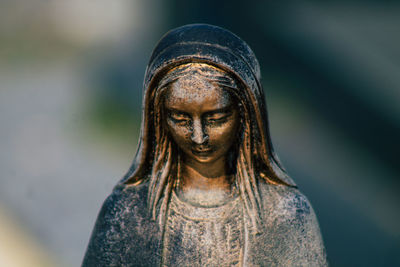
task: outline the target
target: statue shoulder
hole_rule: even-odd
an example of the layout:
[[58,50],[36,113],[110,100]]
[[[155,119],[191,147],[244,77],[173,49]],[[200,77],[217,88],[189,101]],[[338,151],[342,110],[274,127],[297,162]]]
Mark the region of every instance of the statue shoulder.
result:
[[103,209],[110,211],[112,213],[120,213],[121,215],[126,212],[129,212],[131,216],[133,212],[138,211],[146,207],[148,187],[148,183],[146,182],[137,186],[121,184],[118,184],[104,202]]
[[280,265],[285,266],[290,266],[294,263],[299,266],[327,266],[326,252],[324,246],[318,222],[314,211],[307,197],[296,188],[280,185],[271,185],[264,183],[260,187],[260,191],[263,201],[263,218],[266,236],[272,237],[273,243],[275,242],[275,248],[279,248],[280,251],[286,251],[279,258]]
[[147,246],[155,246],[159,243],[158,229],[156,224],[151,220],[146,207],[148,185],[146,183],[136,186],[118,185],[105,201],[97,218],[95,226],[90,239],[82,266],[125,266],[129,262],[137,262],[139,267],[143,261],[145,267],[145,261],[152,262],[158,258],[147,253],[143,248]]
[[117,185],[109,196],[105,200],[99,213],[97,219],[97,224],[101,222],[108,223],[119,223],[121,220],[133,217],[139,215],[145,216],[147,193],[147,184],[144,184],[137,186]]
[[283,221],[292,220],[303,221],[310,217],[315,216],[314,211],[307,197],[296,188],[283,185],[273,185],[262,182],[260,185],[260,192],[263,204],[264,215],[270,219],[278,221]]

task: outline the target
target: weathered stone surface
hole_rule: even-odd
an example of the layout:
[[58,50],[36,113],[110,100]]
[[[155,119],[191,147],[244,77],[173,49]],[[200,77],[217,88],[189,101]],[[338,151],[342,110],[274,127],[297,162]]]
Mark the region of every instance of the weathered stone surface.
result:
[[185,26],[169,32],[155,48],[147,69],[144,86],[145,94],[141,135],[137,154],[129,171],[105,202],[99,215],[82,266],[327,266],[326,255],[317,220],[311,205],[284,170],[274,154],[269,133],[267,115],[258,62],[248,45],[229,31],[210,25],[198,24]]
[[[261,190],[264,204],[262,233],[248,233],[247,239],[246,266],[327,266],[325,252],[314,211],[305,196],[296,189],[285,186],[268,185],[262,181]],[[119,187],[107,198],[99,215],[84,261],[83,266],[161,266],[162,254],[162,243],[161,232],[156,222],[152,220],[146,206],[148,182],[136,187],[128,186]],[[204,266],[194,258],[191,266]],[[178,255],[183,251],[173,251]],[[185,266],[177,264],[169,266]],[[210,266],[224,266],[215,264]]]

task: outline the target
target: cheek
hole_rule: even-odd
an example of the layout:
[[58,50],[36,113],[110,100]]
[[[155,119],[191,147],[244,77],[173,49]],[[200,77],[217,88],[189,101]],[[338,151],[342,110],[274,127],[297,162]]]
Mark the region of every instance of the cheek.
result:
[[170,135],[175,142],[179,146],[181,146],[190,141],[190,134],[189,130],[185,127],[180,127],[175,125],[167,124],[167,128]]
[[210,136],[210,140],[214,140],[215,145],[221,145],[230,147],[230,146],[234,141],[237,134],[238,128],[238,123],[236,119],[233,120],[219,127],[217,127],[210,129],[209,136]]

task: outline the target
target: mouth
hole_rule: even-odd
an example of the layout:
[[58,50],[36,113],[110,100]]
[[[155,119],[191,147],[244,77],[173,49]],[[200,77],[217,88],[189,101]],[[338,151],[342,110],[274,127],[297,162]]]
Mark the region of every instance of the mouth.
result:
[[200,156],[206,156],[210,154],[213,150],[209,148],[205,148],[207,149],[193,149],[191,150],[193,154]]

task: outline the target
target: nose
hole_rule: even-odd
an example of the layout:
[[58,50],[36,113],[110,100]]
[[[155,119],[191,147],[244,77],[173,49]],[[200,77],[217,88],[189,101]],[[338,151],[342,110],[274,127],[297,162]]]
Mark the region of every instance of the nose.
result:
[[191,137],[191,140],[195,143],[199,145],[203,144],[207,141],[209,137],[208,136],[204,131],[203,126],[201,120],[194,120],[193,123],[193,129]]

